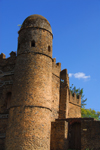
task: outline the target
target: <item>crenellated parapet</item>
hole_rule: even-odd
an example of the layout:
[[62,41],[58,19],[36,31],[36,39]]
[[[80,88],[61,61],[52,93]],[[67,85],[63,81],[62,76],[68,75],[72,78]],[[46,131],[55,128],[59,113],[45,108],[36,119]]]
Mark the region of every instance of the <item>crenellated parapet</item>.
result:
[[76,93],[74,93],[72,94],[70,90],[69,92],[69,103],[71,103],[75,105],[81,106],[81,95],[78,95],[77,97]]
[[12,58],[15,58],[16,56],[16,52],[13,52],[13,50],[10,54],[11,59]]
[[61,65],[61,63],[56,63],[56,58],[53,58],[52,61],[52,73],[57,76],[60,77]]
[[10,57],[6,58],[6,55],[2,53],[0,55],[0,88],[2,88],[4,86],[8,85],[12,85],[13,83],[13,78],[15,65],[17,56],[16,57],[16,53],[12,51],[10,54]]
[[[0,69],[1,71],[2,67],[11,65],[16,63],[16,57],[17,59],[16,52],[11,51],[13,52],[10,53],[10,57],[6,58],[6,55],[3,53],[0,54]],[[6,70],[7,72],[7,69]]]
[[6,57],[7,56],[3,53],[0,54],[0,59],[5,59]]

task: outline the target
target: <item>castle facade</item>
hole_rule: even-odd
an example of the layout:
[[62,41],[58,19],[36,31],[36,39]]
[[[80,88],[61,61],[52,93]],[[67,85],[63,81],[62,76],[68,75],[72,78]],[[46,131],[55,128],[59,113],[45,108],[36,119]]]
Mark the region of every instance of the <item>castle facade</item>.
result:
[[68,74],[66,69],[61,70],[61,63],[56,63],[56,59],[52,57],[52,41],[53,37],[52,30],[50,24],[47,19],[42,16],[38,15],[31,15],[25,19],[19,31],[17,55],[17,57],[15,52],[11,52],[9,58],[6,58],[5,54],[1,53],[0,58],[0,150],[62,150],[73,149],[84,150],[87,148],[91,148],[100,149],[99,143],[100,141],[100,121],[97,121],[92,118],[81,118],[81,97],[79,94],[77,97],[75,93],[72,95],[69,89],[69,79]]

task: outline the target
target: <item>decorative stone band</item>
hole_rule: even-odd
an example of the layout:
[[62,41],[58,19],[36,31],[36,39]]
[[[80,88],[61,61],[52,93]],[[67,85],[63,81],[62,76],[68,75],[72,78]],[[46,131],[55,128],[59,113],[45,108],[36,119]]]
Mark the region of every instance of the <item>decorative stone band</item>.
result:
[[0,70],[0,78],[4,76],[13,75],[14,73],[14,69],[13,71],[5,72],[4,72]]
[[47,109],[51,111],[52,113],[52,110],[50,108],[41,106],[29,105],[18,105],[16,106],[12,106],[8,109],[16,107],[27,107],[34,108],[35,107]]
[[81,107],[82,106],[78,103],[77,105],[75,102],[70,102],[69,100],[69,104],[70,103],[77,106]]
[[37,27],[33,27],[29,26],[25,28],[20,27],[22,28],[18,31],[18,34],[20,34],[20,32],[24,29],[31,28],[35,30],[35,29],[39,29],[47,31],[52,35],[52,39],[53,38],[53,34],[48,30],[44,28]]
[[52,72],[53,75],[60,79],[60,77],[53,73]]
[[39,54],[44,55],[50,58],[51,59],[53,58],[48,55],[44,53],[37,52],[33,52],[27,51],[29,52],[24,52],[17,55],[18,56],[24,54],[28,54],[29,53],[34,54],[32,55]]
[[0,114],[0,119],[7,118],[8,118],[8,115],[10,114]]
[[3,85],[13,84],[13,81],[11,80],[7,81],[0,81],[0,87],[5,86]]
[[0,133],[0,139],[3,138],[7,137],[6,136],[6,134],[4,133]]

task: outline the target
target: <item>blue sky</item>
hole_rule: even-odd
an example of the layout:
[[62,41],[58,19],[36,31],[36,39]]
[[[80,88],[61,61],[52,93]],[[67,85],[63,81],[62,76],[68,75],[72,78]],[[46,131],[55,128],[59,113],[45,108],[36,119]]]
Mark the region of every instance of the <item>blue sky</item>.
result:
[[73,84],[78,88],[83,88],[84,94],[87,99],[87,103],[86,108],[90,108],[100,112],[100,95],[99,97],[100,91],[100,0],[0,0],[0,53],[3,52],[8,58],[11,51],[17,51],[17,44],[18,32],[19,28],[17,25],[23,23],[24,19],[30,15],[35,14],[39,14],[45,17],[50,23],[52,28],[53,34],[53,58],[57,57],[56,58],[56,62],[61,62],[61,69],[67,69],[70,77],[70,85]]

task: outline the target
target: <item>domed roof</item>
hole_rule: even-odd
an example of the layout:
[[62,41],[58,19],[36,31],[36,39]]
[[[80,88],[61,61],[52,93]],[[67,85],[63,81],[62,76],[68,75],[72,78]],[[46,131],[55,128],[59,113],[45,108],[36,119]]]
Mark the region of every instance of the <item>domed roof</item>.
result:
[[28,17],[24,20],[24,21],[22,25],[20,30],[26,28],[30,27],[41,28],[47,30],[52,33],[52,30],[50,24],[45,17],[44,17],[40,15],[32,15]]

